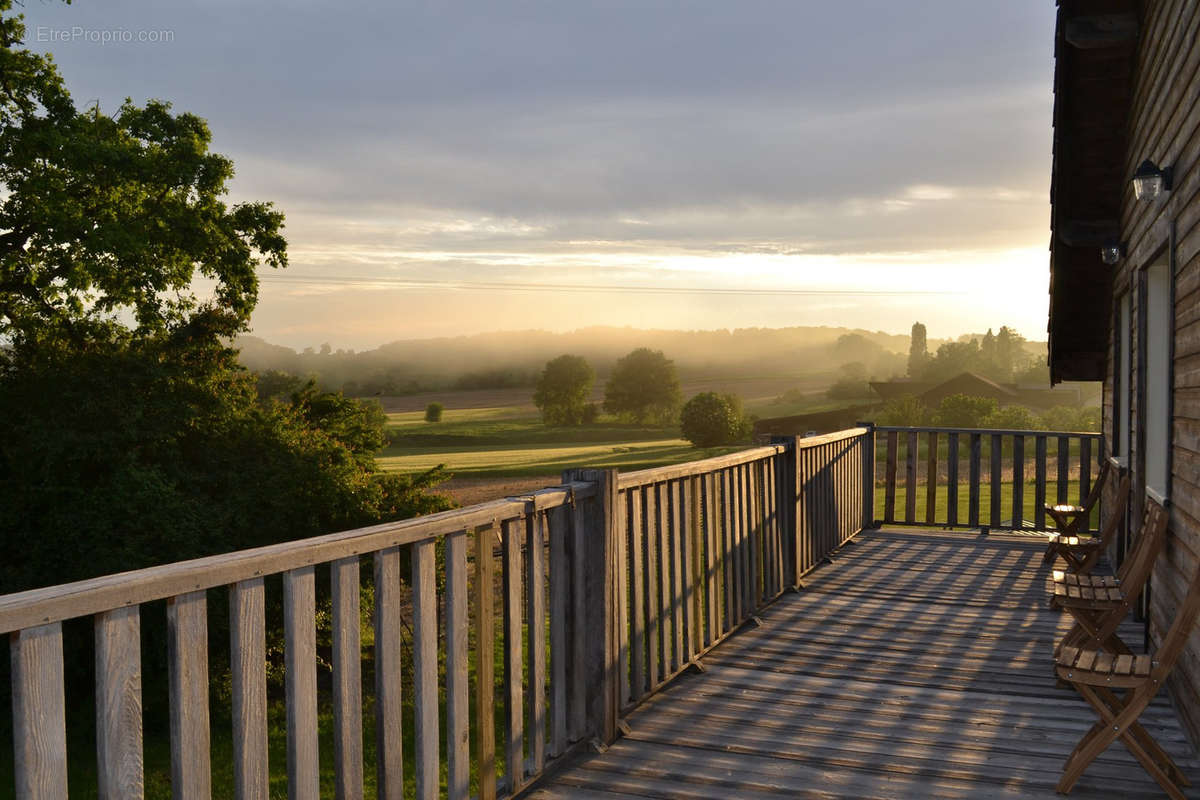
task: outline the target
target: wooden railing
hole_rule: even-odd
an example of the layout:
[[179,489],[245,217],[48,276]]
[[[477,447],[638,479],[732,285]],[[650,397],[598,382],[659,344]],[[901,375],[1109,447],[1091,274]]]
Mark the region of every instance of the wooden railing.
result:
[[759,609],[799,582],[800,577],[863,528],[865,468],[871,432],[860,428],[811,439],[783,438],[771,446],[692,463],[619,475],[618,516],[621,525],[616,572],[620,709],[628,709],[695,662],[699,656],[753,618]]
[[[1003,529],[1047,528],[1045,504],[1080,503],[1091,491],[1093,475],[1098,474],[1103,437],[1098,433],[877,426],[879,472],[875,481],[883,486],[883,506],[875,521],[884,524]],[[1092,516],[1092,526],[1098,525],[1099,514]]]
[[[362,560],[369,557],[373,605],[376,780],[379,798],[405,797],[404,764],[412,764],[411,788],[420,799],[440,796],[443,764],[449,798],[491,798],[520,791],[555,759],[592,741],[601,745],[616,738],[620,716],[744,623],[870,521],[872,431],[862,428],[810,439],[790,439],[725,457],[619,475],[615,471],[569,470],[560,487],[425,517],[0,597],[0,633],[10,634],[16,796],[22,800],[68,796],[63,621],[91,617],[95,631],[97,776],[100,798],[140,798],[144,794],[141,633],[142,605],[167,601],[171,776],[174,797],[211,797],[208,611],[211,591],[229,594],[233,790],[239,799],[268,797],[267,609],[272,598],[283,608],[288,798],[319,797],[317,605],[329,604],[335,786],[337,797],[362,797],[364,780],[360,594]],[[444,589],[438,590],[438,558],[444,559]],[[503,649],[500,675],[493,664],[497,645]],[[407,730],[416,752],[402,752]]]

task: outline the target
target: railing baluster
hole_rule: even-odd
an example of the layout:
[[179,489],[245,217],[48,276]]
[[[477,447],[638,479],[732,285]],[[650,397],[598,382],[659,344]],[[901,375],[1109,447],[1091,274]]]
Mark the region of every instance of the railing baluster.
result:
[[335,776],[336,797],[350,800],[363,797],[362,765],[360,600],[359,591],[359,560],[356,556],[331,563],[333,690]]
[[506,788],[510,794],[515,794],[524,784],[524,710],[523,683],[524,679],[522,594],[521,548],[524,531],[517,520],[507,520],[503,525],[504,646],[505,668],[504,672],[506,723]]
[[810,451],[802,448],[796,457],[797,475],[797,495],[796,518],[797,536],[796,575],[797,582],[811,567],[812,511],[811,482],[809,467]]
[[683,553],[683,542],[685,533],[684,522],[685,513],[682,495],[682,481],[673,481],[665,485],[671,501],[670,528],[672,597],[671,610],[673,621],[673,655],[672,664],[674,669],[678,669],[687,661],[684,651],[685,629],[683,577],[684,562]]
[[885,523],[895,523],[895,507],[896,477],[898,453],[898,432],[888,430],[886,438],[885,483],[885,500],[884,519]]
[[706,647],[714,641],[721,631],[720,619],[718,579],[718,563],[716,549],[719,538],[719,528],[715,511],[716,505],[715,492],[719,476],[710,473],[703,476],[702,480],[704,489],[704,535],[705,539],[704,554],[705,599],[706,603],[704,642]]
[[287,719],[288,800],[319,800],[315,619],[315,574],[312,566],[290,570],[284,576],[285,672]]
[[[1092,462],[1091,449],[1091,439],[1085,436],[1079,438],[1079,498],[1078,503],[1082,506],[1090,493],[1091,487],[1091,466]],[[1086,520],[1082,530],[1087,530],[1091,529],[1090,520]]]
[[172,597],[168,602],[168,645],[172,771],[172,790],[175,798],[207,798],[211,796],[208,660],[206,595],[203,590]]
[[265,591],[262,577],[236,583],[230,590],[230,626],[235,796],[240,800],[267,800],[269,789],[267,695],[265,664]]
[[1034,507],[1035,521],[1035,529],[1044,530],[1046,526],[1046,516],[1045,509],[1047,489],[1047,436],[1038,434],[1035,438],[1035,503]]
[[1070,471],[1069,440],[1067,436],[1058,436],[1057,441],[1057,472],[1056,503],[1065,504],[1069,502],[1069,475]]
[[947,525],[952,527],[958,525],[959,486],[959,468],[960,464],[959,447],[959,433],[952,432],[947,435],[948,454],[947,459]]
[[936,520],[936,506],[938,475],[938,434],[935,430],[928,433],[927,442],[926,479],[926,504],[925,523],[932,525]]
[[917,469],[919,450],[917,433],[913,431],[908,431],[906,440],[905,491],[905,522],[912,523],[916,521]]
[[683,594],[683,611],[685,626],[686,649],[684,659],[688,663],[693,659],[697,649],[698,596],[695,584],[696,567],[695,560],[699,536],[698,499],[694,490],[695,482],[692,478],[681,480],[682,503],[681,507],[685,509],[682,534]]
[[995,529],[1002,525],[1002,452],[1003,448],[1001,435],[993,434],[990,438],[990,504],[989,525]]
[[402,694],[402,602],[400,590],[401,556],[398,546],[374,553],[375,616],[374,620],[375,654],[377,789],[379,800],[402,800],[404,787],[403,775]]
[[981,435],[973,432],[970,436],[969,471],[969,488],[968,527],[978,527],[980,518],[981,451]]
[[768,521],[768,529],[770,533],[770,546],[768,550],[771,557],[771,565],[769,594],[773,597],[782,591],[783,575],[782,528],[780,521],[778,482],[778,461],[773,457],[763,461],[764,483]]
[[644,528],[646,591],[646,609],[647,691],[653,690],[658,684],[661,647],[661,602],[659,592],[659,554],[657,524],[658,517],[657,486],[649,485],[644,488]]
[[[494,549],[499,531],[498,523],[494,522],[489,526],[481,527],[475,531],[475,617],[477,630],[476,653],[476,767],[478,778],[479,800],[494,800],[496,795],[495,728],[495,662]],[[465,640],[461,660],[464,667],[461,677],[462,695],[461,722],[457,722],[456,747],[463,748],[459,759],[463,766],[461,778],[452,782],[451,800],[456,800],[459,790],[463,800],[469,795],[469,747],[468,736],[469,722],[466,702],[467,686]],[[464,640],[466,627],[464,614],[463,634]],[[465,562],[463,586],[465,591]]]
[[1013,477],[1012,506],[1012,525],[1014,529],[1022,529],[1024,522],[1024,482],[1025,478],[1024,435],[1014,435],[1013,444]]
[[97,768],[98,794],[101,800],[140,800],[144,795],[144,780],[142,738],[142,696],[139,607],[135,605],[95,615],[95,627]]
[[571,506],[571,548],[570,592],[572,605],[571,620],[571,700],[569,706],[569,737],[571,741],[577,741],[584,736],[586,725],[586,710],[587,667],[585,646],[587,633],[586,603],[585,546],[586,521],[585,516],[585,501],[578,501]]
[[724,625],[721,633],[729,631],[738,625],[737,613],[738,607],[736,599],[736,543],[735,520],[736,491],[733,479],[733,469],[726,469],[720,474],[722,527],[721,536],[721,562],[724,581]]
[[439,736],[437,628],[437,600],[434,580],[435,560],[434,542],[428,540],[414,544],[411,551],[412,571],[412,594],[414,625],[414,695],[416,727],[415,732],[415,765],[416,795],[419,800],[436,800],[439,793]]
[[629,492],[618,492],[615,501],[617,547],[616,554],[616,562],[617,602],[615,612],[617,617],[618,681],[619,707],[624,707],[630,700],[630,673],[629,574],[629,549],[628,506]]
[[530,513],[526,521],[528,541],[526,551],[527,564],[526,577],[527,582],[526,591],[528,605],[529,691],[529,749],[532,762],[531,773],[537,775],[543,770],[545,758],[546,708],[545,688],[546,666],[545,535],[542,516],[537,513]]
[[552,758],[563,754],[567,744],[568,657],[567,616],[572,611],[568,603],[570,589],[569,562],[566,550],[568,533],[564,514],[553,513],[549,518],[550,564],[550,693],[550,745],[549,754]]
[[673,630],[672,623],[673,587],[671,567],[670,526],[671,501],[669,484],[661,483],[656,486],[657,497],[656,510],[656,536],[653,540],[657,551],[659,593],[659,606],[658,611],[661,654],[661,673],[655,683],[663,681],[672,672],[677,654],[672,653]]
[[750,541],[752,530],[750,523],[750,502],[747,469],[743,464],[736,469],[738,498],[738,522],[739,534],[737,551],[739,555],[739,598],[740,608],[738,621],[741,622],[748,618],[754,609],[751,599],[752,594],[751,583],[751,552]]
[[68,796],[64,685],[64,670],[61,623],[55,622],[15,632],[10,637],[10,652],[12,669],[13,739],[15,762],[15,784],[17,800],[58,800]]
[[646,638],[645,634],[646,608],[644,560],[645,537],[643,527],[643,489],[633,488],[625,492],[630,510],[630,570],[632,617],[631,650],[630,656],[632,679],[631,701],[638,701],[647,690],[646,675]]
[[[447,792],[450,800],[465,800],[469,793],[470,759],[469,724],[468,639],[468,578],[467,535],[465,531],[445,538],[445,668],[447,780]],[[492,660],[490,656],[484,661],[485,648],[490,651],[492,636],[490,621],[491,609],[490,596],[491,576],[489,568],[492,554],[491,544],[486,536],[477,536],[475,542],[476,594],[479,600],[476,610],[477,644],[480,666],[490,671]],[[479,703],[480,733],[492,730],[491,726],[484,727],[485,712],[490,718],[491,703]],[[490,674],[477,672],[477,686],[490,687]],[[479,767],[481,787],[487,767],[481,763]]]

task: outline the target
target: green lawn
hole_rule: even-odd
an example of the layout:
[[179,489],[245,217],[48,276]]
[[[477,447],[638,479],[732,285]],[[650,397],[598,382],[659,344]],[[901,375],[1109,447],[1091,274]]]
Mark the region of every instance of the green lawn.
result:
[[[1025,483],[1023,492],[1022,515],[1027,524],[1032,524],[1035,519],[1036,505],[1035,486],[1032,481]],[[934,525],[945,525],[947,518],[949,487],[943,483],[936,490]],[[989,525],[991,520],[991,488],[986,479],[980,487],[979,514],[979,525]],[[1013,487],[1010,481],[1001,484],[1001,523],[1007,526],[1012,518],[1013,502]],[[969,485],[963,481],[958,488],[957,506],[958,514],[957,525],[966,526],[969,520]],[[918,483],[915,506],[915,520],[924,523],[927,509],[927,483]],[[884,520],[886,498],[884,485],[880,482],[875,488],[875,519]],[[898,522],[905,518],[906,488],[901,484],[896,487],[895,513],[894,517]],[[1057,503],[1057,482],[1052,480],[1046,484],[1046,503]],[[1078,503],[1078,481],[1072,481],[1068,488],[1068,502]],[[1094,513],[1090,522],[1093,527],[1098,524],[1098,516]],[[1046,527],[1053,528],[1054,522],[1047,516]]]
[[625,471],[694,460],[733,451],[749,445],[699,450],[680,437],[678,426],[624,423],[606,418],[592,425],[564,427],[546,426],[536,417],[512,408],[448,410],[440,423],[426,423],[419,412],[389,415],[390,444],[378,457],[379,464],[387,471],[413,472],[443,465],[456,475],[517,477],[554,474],[571,467],[618,468]]

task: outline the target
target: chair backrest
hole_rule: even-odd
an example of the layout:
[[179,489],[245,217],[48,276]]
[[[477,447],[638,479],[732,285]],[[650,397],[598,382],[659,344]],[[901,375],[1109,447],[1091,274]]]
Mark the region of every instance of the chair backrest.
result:
[[1152,676],[1161,683],[1165,678],[1182,652],[1200,614],[1200,565],[1193,574],[1188,593],[1176,611],[1175,617],[1161,644],[1154,654],[1155,664],[1152,670]]
[[1110,513],[1108,520],[1102,529],[1100,535],[1103,549],[1108,550],[1114,535],[1123,521],[1129,498],[1131,478],[1130,474],[1126,473],[1118,484],[1115,504]]
[[1165,542],[1168,513],[1156,502],[1146,497],[1144,515],[1142,525],[1131,552],[1118,571],[1117,576],[1121,582],[1123,595],[1131,602],[1141,590],[1151,573],[1155,562]]
[[1090,491],[1081,505],[1082,506],[1085,516],[1101,497],[1105,485],[1112,468],[1111,461],[1104,459],[1095,482],[1092,486]]

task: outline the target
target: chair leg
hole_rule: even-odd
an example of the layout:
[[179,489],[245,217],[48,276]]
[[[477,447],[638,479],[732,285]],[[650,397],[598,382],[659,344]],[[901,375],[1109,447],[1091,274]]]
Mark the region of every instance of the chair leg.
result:
[[[1142,687],[1129,692],[1124,702],[1106,690],[1103,694],[1095,687],[1081,683],[1075,683],[1075,688],[1092,707],[1101,720],[1088,731],[1068,758],[1056,789],[1063,794],[1069,793],[1086,768],[1118,737],[1139,762],[1173,800],[1186,800],[1186,796],[1173,779],[1183,775],[1156,743],[1149,752],[1143,746],[1142,737],[1149,739],[1149,734],[1137,723],[1137,719],[1153,697],[1154,692]],[[1165,771],[1154,756],[1161,755],[1170,764]]]
[[[1131,736],[1157,763],[1171,778],[1175,783],[1190,787],[1190,782],[1186,776],[1165,751],[1153,738],[1138,721],[1133,721],[1123,736]],[[1113,719],[1124,710],[1129,699],[1123,700],[1117,696],[1115,692],[1104,687],[1093,687],[1097,694],[1109,706]]]

